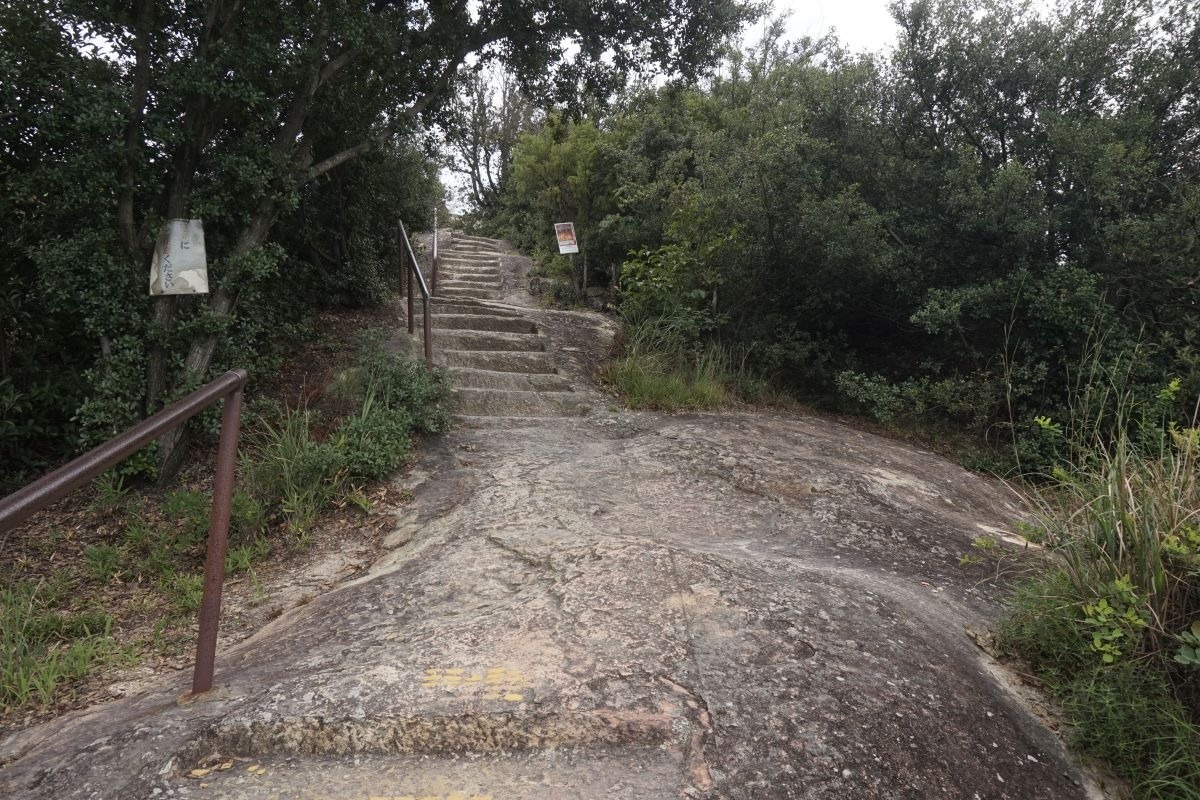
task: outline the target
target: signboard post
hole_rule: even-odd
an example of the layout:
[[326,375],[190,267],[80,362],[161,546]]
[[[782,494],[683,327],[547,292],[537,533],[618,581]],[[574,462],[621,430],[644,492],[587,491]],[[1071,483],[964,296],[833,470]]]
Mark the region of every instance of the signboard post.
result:
[[160,231],[152,256],[149,291],[152,295],[208,294],[208,286],[204,234],[201,220],[172,219],[168,221]]
[[[555,232],[560,254],[568,255],[571,269],[572,281],[575,277],[573,255],[579,253],[579,249],[573,222],[555,223]],[[585,263],[585,271],[582,291],[586,291],[586,259]]]

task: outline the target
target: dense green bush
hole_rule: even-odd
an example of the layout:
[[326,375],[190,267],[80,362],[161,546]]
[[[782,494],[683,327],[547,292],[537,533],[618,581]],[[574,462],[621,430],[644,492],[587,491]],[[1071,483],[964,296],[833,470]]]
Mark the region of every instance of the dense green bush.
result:
[[731,54],[723,70],[701,89],[670,85],[628,98],[613,111],[575,122],[556,116],[521,140],[498,217],[523,244],[548,246],[552,221],[574,219],[595,276],[617,278],[627,319],[658,317],[694,327],[703,338],[745,348],[753,369],[812,401],[871,414],[890,424],[941,423],[999,442],[1018,438],[1027,458],[1047,459],[1034,416],[1066,418],[1067,400],[1098,337],[1111,361],[1129,360],[1131,386],[1154,387],[1177,375],[1183,387],[1172,410],[1181,424],[1200,390],[1196,266],[1200,249],[1200,165],[1195,156],[1200,66],[1200,10],[1194,1],[1063,3],[1046,11],[992,0],[913,0],[893,7],[901,35],[891,54],[853,56],[830,40],[784,45],[774,30],[753,51]]

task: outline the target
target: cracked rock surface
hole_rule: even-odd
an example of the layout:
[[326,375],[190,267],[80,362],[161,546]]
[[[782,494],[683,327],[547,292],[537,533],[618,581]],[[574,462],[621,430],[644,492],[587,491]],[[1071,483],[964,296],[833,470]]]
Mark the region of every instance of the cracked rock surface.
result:
[[928,453],[817,418],[758,412],[678,416],[610,411],[599,405],[588,415],[457,430],[426,445],[420,470],[408,478],[415,497],[370,573],[288,612],[247,641],[218,655],[215,691],[183,703],[184,679],[23,732],[0,744],[0,796],[18,798],[403,798],[543,800],[547,798],[927,798],[1042,800],[1088,797],[1090,790],[1055,738],[1009,691],[963,630],[994,619],[1000,597],[978,568],[958,564],[975,536],[1008,529],[1015,514],[1000,488]]

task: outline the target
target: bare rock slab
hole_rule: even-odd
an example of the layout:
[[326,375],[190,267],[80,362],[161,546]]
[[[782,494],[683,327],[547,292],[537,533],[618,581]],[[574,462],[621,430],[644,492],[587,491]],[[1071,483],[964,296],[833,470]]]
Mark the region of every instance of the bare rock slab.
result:
[[1000,595],[977,568],[958,563],[977,535],[1006,528],[1015,513],[998,488],[930,454],[818,419],[753,413],[676,417],[598,411],[587,417],[546,420],[531,428],[460,430],[431,444],[412,487],[416,498],[391,539],[396,545],[368,574],[285,614],[253,638],[218,657],[216,691],[185,703],[183,680],[21,733],[0,745],[0,796],[19,798],[297,797],[580,798],[1007,798],[1025,800],[1087,797],[1085,782],[1054,737],[993,674],[994,667],[963,632],[994,617]]

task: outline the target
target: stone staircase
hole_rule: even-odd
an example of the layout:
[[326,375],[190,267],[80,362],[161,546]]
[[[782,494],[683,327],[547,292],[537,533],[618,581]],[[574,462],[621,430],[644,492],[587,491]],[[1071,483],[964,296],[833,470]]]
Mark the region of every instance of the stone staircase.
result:
[[[501,303],[504,281],[499,243],[494,240],[455,233],[439,244],[440,267],[435,297],[431,301],[434,361],[447,369],[453,388],[458,422],[477,427],[527,418],[577,416],[587,412],[587,405],[578,396],[570,381],[557,369],[551,344],[534,319],[520,308]],[[411,353],[420,352],[420,335],[404,338]],[[419,333],[423,322],[419,303],[414,322]]]

